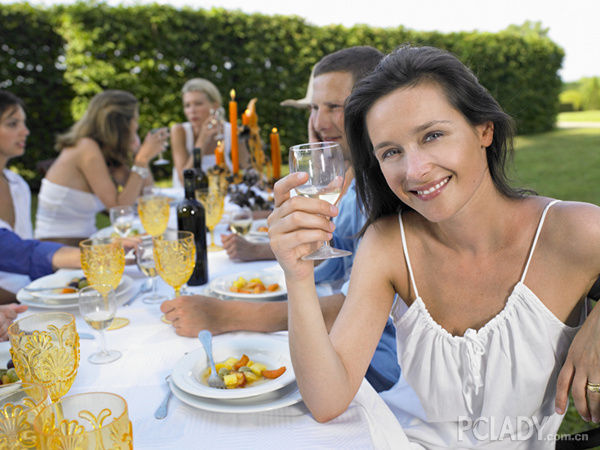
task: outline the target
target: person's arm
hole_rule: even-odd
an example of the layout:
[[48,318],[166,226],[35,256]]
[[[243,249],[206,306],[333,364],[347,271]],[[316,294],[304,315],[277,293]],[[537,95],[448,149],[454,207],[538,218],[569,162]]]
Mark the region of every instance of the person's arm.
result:
[[[206,328],[215,335],[233,331],[239,331],[270,332],[287,330],[288,324],[288,309],[287,302],[266,302],[224,301],[211,297],[198,295],[194,296],[185,296],[163,302],[161,306],[161,310],[174,327],[177,334],[189,337],[197,337],[199,331]],[[330,330],[344,301],[344,295],[340,294],[320,298],[320,303],[323,316],[327,329]]]
[[65,268],[81,268],[80,249],[76,247],[70,247],[66,246],[58,249],[54,254],[52,258],[52,265],[55,270]]
[[394,295],[394,288],[391,283],[392,271],[398,271],[397,264],[382,264],[382,257],[391,246],[390,236],[398,237],[392,230],[396,230],[397,225],[386,224],[384,232],[371,226],[364,237],[354,262],[353,273],[360,273],[360,277],[351,276],[350,291],[329,334],[327,329],[316,293],[312,262],[300,259],[323,241],[331,239],[331,225],[328,218],[337,214],[337,208],[324,201],[296,196],[291,199],[289,191],[306,182],[307,173],[290,174],[275,184],[275,208],[268,221],[271,246],[285,274],[288,293],[288,310],[290,351],[299,388],[305,403],[317,421],[321,422],[329,420],[344,412],[356,394],[368,367],[388,318]]
[[[122,190],[119,192],[110,175],[108,167],[98,144],[93,140],[85,138],[79,141],[77,146],[80,155],[78,165],[93,193],[99,198],[107,209],[119,205],[133,205],[146,183],[147,178],[132,170]],[[140,149],[136,154],[133,165],[149,172],[149,161],[163,149],[163,143],[166,138],[166,132],[148,133]]]
[[226,251],[229,258],[233,260],[249,261],[266,260],[274,259],[275,257],[268,243],[256,243],[250,242],[243,238],[235,234],[221,234],[221,242],[223,247]]
[[171,137],[171,148],[174,168],[182,186],[183,184],[183,170],[189,168],[193,167],[193,155],[187,152],[185,130],[181,124],[177,124],[172,127],[170,135]]
[[35,240],[23,240],[15,233],[7,229],[0,229],[0,248],[3,250],[0,253],[0,270],[13,273],[25,274],[30,276],[30,278],[35,279],[53,272],[53,259],[54,255],[59,249],[63,247],[62,244],[51,242],[43,242]]

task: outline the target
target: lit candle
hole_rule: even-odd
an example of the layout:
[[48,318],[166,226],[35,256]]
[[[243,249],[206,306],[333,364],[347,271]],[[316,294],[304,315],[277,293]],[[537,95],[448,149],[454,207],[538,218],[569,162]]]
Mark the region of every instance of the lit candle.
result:
[[215,149],[215,152],[216,164],[220,166],[224,164],[224,148],[223,141],[219,140]]
[[245,125],[249,125],[249,122],[250,112],[247,108],[244,113],[242,115],[242,125],[247,126]]
[[237,112],[237,103],[235,100],[235,91],[233,88],[230,92],[231,101],[229,103],[229,118],[231,126],[231,156],[233,168],[233,173],[237,174],[239,170],[239,162],[238,143]]
[[280,141],[278,132],[277,128],[273,128],[270,135],[271,151],[271,157],[273,168],[273,179],[276,180],[280,178],[281,156]]

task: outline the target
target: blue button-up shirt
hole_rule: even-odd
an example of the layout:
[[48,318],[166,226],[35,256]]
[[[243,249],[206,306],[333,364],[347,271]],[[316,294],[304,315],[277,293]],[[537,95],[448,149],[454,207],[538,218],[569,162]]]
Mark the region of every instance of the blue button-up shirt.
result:
[[15,233],[7,229],[0,229],[0,270],[15,273],[29,275],[30,278],[35,279],[53,272],[52,261],[53,254],[63,245],[55,242],[43,242],[35,240],[26,240],[22,239]]

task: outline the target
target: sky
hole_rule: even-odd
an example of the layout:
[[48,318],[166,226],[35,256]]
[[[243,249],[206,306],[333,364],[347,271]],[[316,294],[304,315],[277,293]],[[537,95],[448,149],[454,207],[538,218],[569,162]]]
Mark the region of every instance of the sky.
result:
[[[575,81],[583,77],[600,76],[600,0],[504,0],[500,1],[480,0],[419,0],[415,1],[397,0],[242,0],[189,0],[151,1],[147,0],[125,1],[105,0],[109,4],[137,4],[152,3],[169,4],[176,7],[188,6],[198,8],[221,7],[227,9],[237,9],[250,13],[297,15],[316,25],[339,24],[350,26],[359,23],[382,27],[395,27],[400,25],[414,30],[447,32],[458,31],[484,31],[497,32],[512,24],[520,25],[526,21],[541,22],[543,28],[549,28],[548,36],[565,50],[565,56],[560,74],[563,81]],[[48,5],[59,3],[70,3],[70,0],[34,0],[29,3]],[[0,0],[1,3],[9,3],[5,0]]]

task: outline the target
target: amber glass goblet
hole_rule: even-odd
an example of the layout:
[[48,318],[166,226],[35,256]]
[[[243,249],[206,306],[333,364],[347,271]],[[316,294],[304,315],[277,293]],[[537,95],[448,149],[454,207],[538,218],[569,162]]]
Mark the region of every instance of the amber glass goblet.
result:
[[43,408],[51,403],[47,390],[41,384],[25,383],[17,383],[13,386],[7,387],[0,389],[0,449],[13,450],[35,448],[39,448],[38,440],[33,429],[33,420]]
[[165,196],[152,194],[153,195],[144,195],[138,199],[138,212],[140,219],[145,231],[152,236],[157,236],[161,234],[167,229],[170,212],[169,198]]
[[33,426],[40,444],[39,448],[46,449],[76,450],[83,449],[133,449],[132,426],[128,416],[128,409],[126,401],[120,396],[112,393],[102,392],[94,392],[68,396],[42,409],[38,416],[34,420]]
[[153,238],[154,248],[154,257],[158,273],[165,282],[174,288],[176,297],[180,296],[180,289],[189,279],[194,269],[196,261],[196,252],[193,232],[185,231],[168,230],[159,236]]
[[74,381],[79,366],[80,350],[79,336],[76,329],[74,316],[70,313],[58,312],[48,312],[29,315],[15,322],[9,327],[8,333],[11,344],[10,351],[17,375],[23,382],[38,383],[43,385],[48,391],[53,402],[67,393]]

